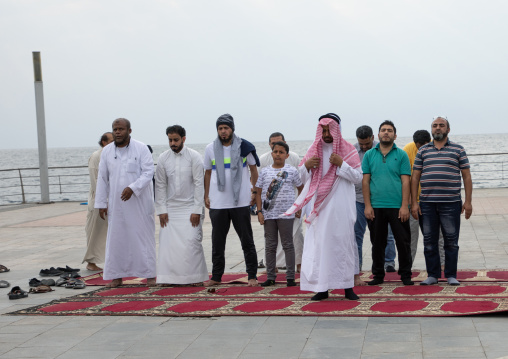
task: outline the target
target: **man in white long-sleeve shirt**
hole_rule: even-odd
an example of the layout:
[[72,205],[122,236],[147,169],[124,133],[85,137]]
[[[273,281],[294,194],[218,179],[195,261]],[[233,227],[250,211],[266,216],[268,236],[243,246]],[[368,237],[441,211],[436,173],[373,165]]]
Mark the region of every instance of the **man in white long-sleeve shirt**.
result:
[[132,131],[130,123],[127,119],[119,118],[113,122],[113,132],[114,142],[104,148],[101,155],[95,202],[95,208],[99,208],[99,214],[102,219],[108,218],[108,228],[106,248],[106,255],[103,278],[112,281],[107,287],[117,287],[121,285],[123,277],[136,277],[147,278],[147,286],[155,286],[156,264],[154,210],[152,184],[154,169],[152,156],[146,145],[129,137]]
[[184,128],[178,125],[167,127],[166,132],[168,137],[170,149],[162,153],[158,160],[155,177],[155,197],[156,213],[159,217],[161,229],[159,235],[159,255],[157,269],[157,284],[197,284],[209,279],[202,244],[202,224],[204,209],[204,175],[203,162],[200,154],[196,151],[185,146],[186,132]]

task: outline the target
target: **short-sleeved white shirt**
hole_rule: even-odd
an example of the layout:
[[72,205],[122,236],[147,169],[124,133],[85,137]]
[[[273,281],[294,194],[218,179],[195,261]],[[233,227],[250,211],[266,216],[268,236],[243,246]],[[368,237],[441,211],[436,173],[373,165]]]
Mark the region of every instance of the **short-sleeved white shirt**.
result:
[[[255,187],[263,189],[261,195],[263,215],[265,219],[277,219],[294,204],[295,198],[295,192],[294,187],[298,187],[302,185],[299,172],[296,168],[288,164],[281,168],[273,168],[272,165],[262,168]],[[295,218],[294,214],[284,218]]]
[[[209,192],[210,208],[215,209],[235,208],[249,206],[251,198],[251,190],[250,175],[248,165],[256,165],[256,161],[250,152],[243,162],[242,175],[242,180],[238,202],[235,206],[234,201],[231,177],[231,173],[229,166],[225,165],[225,189],[222,193],[218,190],[217,181],[217,177],[215,165],[215,157],[212,143],[208,144],[205,150],[204,161],[204,170],[212,170]],[[231,146],[223,146],[224,158],[225,164],[230,161],[231,150]]]

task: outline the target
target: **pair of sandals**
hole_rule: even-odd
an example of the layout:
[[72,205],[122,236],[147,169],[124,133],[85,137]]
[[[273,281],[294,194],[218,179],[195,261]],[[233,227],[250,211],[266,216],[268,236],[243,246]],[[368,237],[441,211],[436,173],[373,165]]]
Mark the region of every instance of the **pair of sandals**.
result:
[[57,280],[56,285],[57,286],[62,286],[69,289],[83,289],[87,286],[86,285],[82,280],[70,278],[61,278]]
[[8,294],[8,296],[10,300],[19,299],[28,297],[28,292],[27,292],[23,290],[18,286],[14,286]]

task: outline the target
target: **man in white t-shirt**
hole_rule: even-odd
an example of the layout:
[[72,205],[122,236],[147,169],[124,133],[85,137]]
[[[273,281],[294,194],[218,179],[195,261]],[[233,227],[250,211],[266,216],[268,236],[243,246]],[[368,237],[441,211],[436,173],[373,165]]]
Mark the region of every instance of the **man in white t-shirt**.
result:
[[242,244],[248,277],[248,286],[257,286],[257,254],[254,242],[249,207],[254,198],[251,194],[251,189],[256,183],[258,176],[257,166],[259,166],[259,162],[254,145],[247,141],[236,136],[233,117],[226,113],[217,119],[216,126],[218,135],[216,139],[206,147],[204,159],[205,179],[205,205],[208,209],[212,225],[212,278],[203,285],[208,286],[220,285],[225,266],[225,244],[231,221]]

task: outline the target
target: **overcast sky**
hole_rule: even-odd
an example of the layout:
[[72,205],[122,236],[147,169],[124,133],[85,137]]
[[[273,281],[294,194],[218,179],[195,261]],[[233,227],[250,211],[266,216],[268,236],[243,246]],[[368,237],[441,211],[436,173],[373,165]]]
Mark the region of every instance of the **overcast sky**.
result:
[[428,129],[435,114],[449,116],[452,134],[508,133],[507,113],[508,49],[506,45],[508,1],[412,1],[269,0],[265,1],[128,1],[50,1],[1,0],[0,7],[0,148],[36,148],[37,144],[32,51],[40,51],[42,59],[48,147],[94,146],[100,135],[111,128],[111,121],[121,116],[131,120],[134,138],[149,144],[166,144],[165,127],[177,123],[187,128],[187,143],[208,143],[216,136],[215,121],[223,113],[233,114],[238,135],[252,141],[265,141],[273,131],[283,132],[289,140],[313,140],[318,117],[326,112],[336,112],[343,119],[343,137],[354,138],[356,127],[366,124],[376,129],[384,119],[395,121],[399,136],[411,136],[416,129]]

